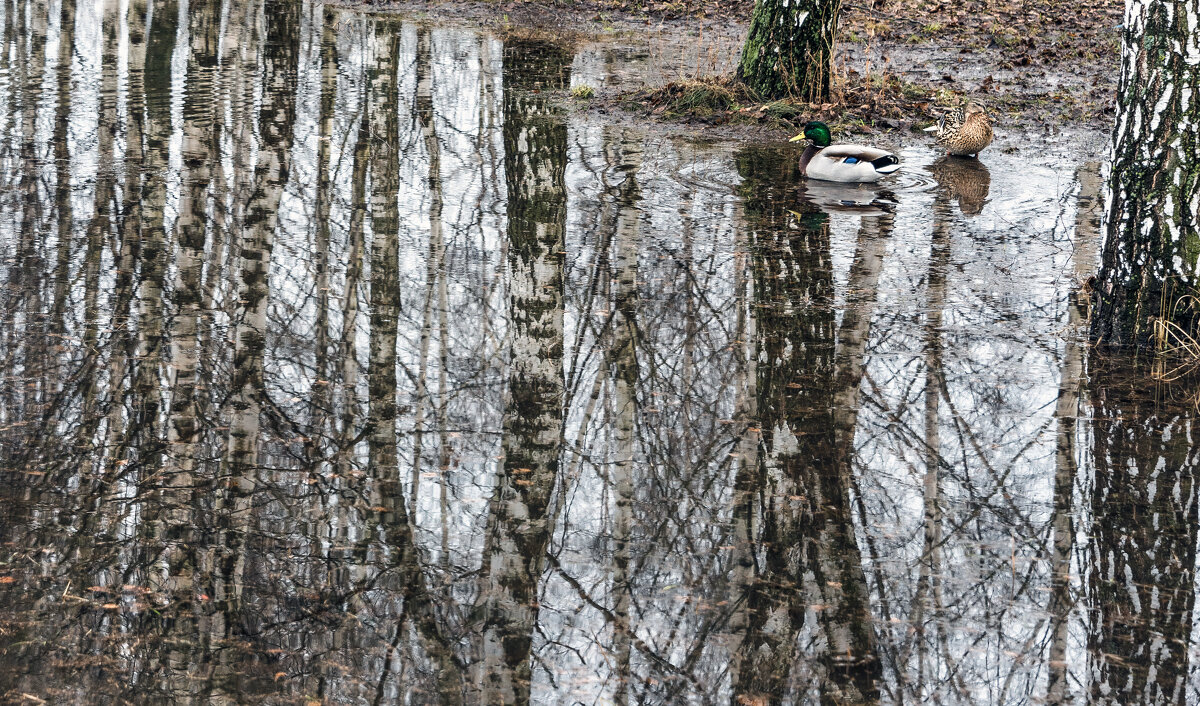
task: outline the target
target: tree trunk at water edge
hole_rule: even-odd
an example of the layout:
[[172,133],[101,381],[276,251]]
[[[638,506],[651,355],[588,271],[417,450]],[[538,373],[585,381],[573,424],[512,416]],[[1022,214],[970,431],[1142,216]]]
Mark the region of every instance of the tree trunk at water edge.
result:
[[829,96],[831,84],[833,50],[841,4],[839,0],[756,0],[750,28],[743,48],[737,75],[747,86],[765,99],[792,96],[811,102],[822,102]]
[[1097,289],[1098,309],[1092,323],[1092,337],[1107,344],[1148,346],[1156,340],[1156,321],[1169,322],[1193,334],[1200,315],[1200,267],[1200,231],[1197,224],[1200,199],[1200,41],[1192,29],[1200,16],[1200,0],[1133,0],[1127,4],[1121,77],[1118,89],[1118,118],[1113,140],[1114,156],[1109,185],[1106,243]]

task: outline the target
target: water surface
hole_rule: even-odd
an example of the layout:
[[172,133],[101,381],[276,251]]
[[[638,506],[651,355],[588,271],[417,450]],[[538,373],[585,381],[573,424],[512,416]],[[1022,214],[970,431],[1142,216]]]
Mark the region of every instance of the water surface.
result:
[[1084,350],[1071,291],[1096,265],[1101,176],[1087,136],[1005,136],[979,161],[942,158],[919,143],[899,145],[905,170],[876,189],[804,182],[790,145],[694,140],[679,130],[585,109],[565,98],[573,82],[604,86],[637,70],[638,51],[618,42],[576,46],[294,2],[15,1],[0,8],[0,376],[0,691],[6,700],[58,703],[1181,703],[1199,700],[1193,645],[1197,510],[1194,406],[1180,394]]

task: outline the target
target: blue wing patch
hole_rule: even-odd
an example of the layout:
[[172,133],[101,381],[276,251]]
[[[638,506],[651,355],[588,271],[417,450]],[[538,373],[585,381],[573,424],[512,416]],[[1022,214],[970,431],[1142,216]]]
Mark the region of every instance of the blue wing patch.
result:
[[849,164],[854,164],[860,161],[858,158],[851,156],[844,158],[844,163]]

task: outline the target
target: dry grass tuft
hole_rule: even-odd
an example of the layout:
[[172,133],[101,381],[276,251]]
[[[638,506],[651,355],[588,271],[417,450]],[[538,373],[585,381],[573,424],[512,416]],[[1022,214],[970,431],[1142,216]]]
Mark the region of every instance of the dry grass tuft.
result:
[[715,113],[733,109],[741,103],[745,103],[749,96],[741,85],[727,78],[719,77],[702,77],[669,83],[660,90],[661,100],[665,102],[666,112],[684,115],[706,116]]
[[[1190,331],[1171,320],[1181,318],[1176,315],[1181,307],[1200,310],[1200,299],[1195,296],[1185,296],[1177,301],[1171,317],[1156,317],[1153,321],[1153,335],[1157,356],[1152,374],[1155,379],[1165,382],[1173,382],[1184,378],[1200,370],[1200,331]],[[1196,391],[1194,402],[1200,407],[1200,391]]]

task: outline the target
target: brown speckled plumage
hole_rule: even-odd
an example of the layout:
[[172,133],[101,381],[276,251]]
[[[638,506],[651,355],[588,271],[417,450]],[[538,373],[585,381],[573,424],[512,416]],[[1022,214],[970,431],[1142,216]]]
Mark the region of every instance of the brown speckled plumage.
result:
[[960,156],[975,156],[992,142],[993,136],[990,120],[981,107],[974,103],[967,103],[966,105],[949,111],[932,131],[939,142],[946,146],[948,154]]

